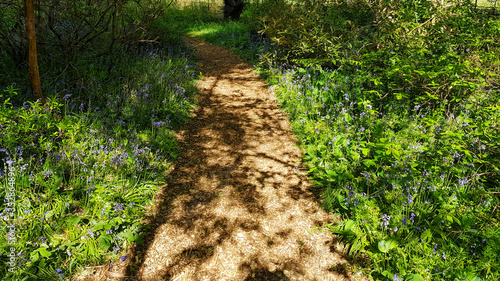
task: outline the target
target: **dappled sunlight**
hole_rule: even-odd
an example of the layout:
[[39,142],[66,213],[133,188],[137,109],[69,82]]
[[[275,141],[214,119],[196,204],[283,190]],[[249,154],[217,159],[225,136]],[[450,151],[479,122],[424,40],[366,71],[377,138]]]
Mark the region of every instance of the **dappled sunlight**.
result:
[[196,48],[204,77],[199,86],[200,90],[199,103],[195,116],[178,135],[182,154],[170,170],[167,182],[157,203],[157,209],[151,223],[154,233],[143,248],[136,253],[139,269],[135,276],[140,280],[160,280],[164,278],[174,280],[335,280],[354,278],[329,269],[348,262],[339,254],[334,238],[328,232],[315,230],[316,226],[333,222],[333,218],[320,209],[315,197],[308,189],[310,185],[304,169],[300,167],[301,152],[296,146],[287,124],[287,118],[280,112],[273,96],[268,91],[267,85],[253,74],[250,67],[224,49],[189,39]]

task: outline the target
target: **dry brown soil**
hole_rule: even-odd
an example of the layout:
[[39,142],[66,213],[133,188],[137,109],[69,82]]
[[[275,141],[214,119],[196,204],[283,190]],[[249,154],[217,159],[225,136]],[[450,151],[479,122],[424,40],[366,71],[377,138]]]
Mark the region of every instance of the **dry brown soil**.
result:
[[[136,280],[338,280],[366,280],[362,277],[355,277],[347,270],[350,266],[341,254],[334,238],[329,232],[319,230],[318,226],[332,222],[333,218],[320,209],[315,197],[308,189],[311,185],[301,164],[302,151],[297,146],[285,115],[279,111],[274,94],[269,92],[268,87],[253,71],[251,66],[225,49],[191,38],[187,42],[195,49],[203,76],[199,85],[199,104],[193,117],[178,134],[182,154],[170,170],[168,180],[158,200],[156,213],[150,225],[154,231],[143,249],[134,253],[129,253],[128,276]],[[118,273],[108,272],[108,277],[120,277]],[[136,271],[130,271],[131,265]]]

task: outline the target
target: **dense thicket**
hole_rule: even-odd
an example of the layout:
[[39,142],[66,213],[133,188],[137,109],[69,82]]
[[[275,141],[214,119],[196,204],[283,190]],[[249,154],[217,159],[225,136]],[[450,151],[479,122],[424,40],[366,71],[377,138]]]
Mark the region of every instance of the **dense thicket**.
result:
[[[91,48],[95,50],[97,54],[111,54],[116,43],[136,43],[155,38],[147,38],[145,32],[155,18],[162,14],[163,8],[161,1],[147,0],[78,0],[74,1],[56,0],[41,0],[35,1],[36,27],[40,54],[47,63],[52,63],[59,58],[53,58],[58,54],[64,56],[65,61],[74,63],[74,58],[82,51]],[[11,58],[15,67],[21,67],[26,62],[27,54],[26,30],[24,16],[24,3],[20,0],[5,0],[0,5],[0,49]]]

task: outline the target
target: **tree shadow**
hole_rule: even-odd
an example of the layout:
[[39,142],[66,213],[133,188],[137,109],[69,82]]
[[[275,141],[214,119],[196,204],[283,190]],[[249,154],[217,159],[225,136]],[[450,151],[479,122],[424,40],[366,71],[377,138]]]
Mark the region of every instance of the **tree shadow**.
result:
[[254,270],[256,271],[252,271],[250,275],[244,280],[247,281],[265,281],[263,280],[270,281],[284,281],[291,280],[282,272],[271,272],[268,270]]
[[[149,229],[142,245],[136,245],[133,258],[137,263],[127,269],[127,276],[135,276],[136,280],[166,280],[183,273],[185,280],[193,280],[188,275],[191,270],[199,269],[202,264],[214,262],[219,258],[215,250],[222,245],[234,244],[239,235],[250,235],[255,232],[266,233],[262,252],[271,251],[275,244],[285,240],[294,241],[291,226],[277,231],[264,231],[260,217],[274,215],[268,213],[261,190],[266,186],[275,193],[281,192],[288,198],[276,198],[281,209],[291,208],[303,201],[312,201],[314,196],[301,187],[306,180],[284,170],[275,169],[278,165],[292,171],[298,168],[289,152],[277,153],[274,149],[259,153],[261,138],[278,138],[286,136],[289,132],[276,121],[283,120],[275,105],[266,100],[266,96],[242,97],[240,92],[231,88],[229,94],[217,92],[220,83],[227,83],[228,73],[247,71],[237,60],[218,67],[211,65],[206,72],[214,71],[217,75],[208,74],[211,84],[203,89],[198,98],[199,105],[192,119],[185,124],[183,131],[179,133],[180,156],[170,169],[166,182],[158,196],[154,212],[148,219]],[[258,255],[242,259],[239,270],[246,273],[246,280],[290,280],[282,270],[290,270],[300,275],[308,271],[299,261],[280,262],[274,271],[264,265]],[[236,76],[229,82],[244,87],[253,87],[258,79],[251,80]],[[221,204],[230,205],[228,213],[215,213],[210,210]],[[165,230],[181,232],[188,241],[178,241]],[[303,247],[299,252],[300,257],[313,255],[313,250]],[[151,267],[151,263],[155,263],[155,277],[145,275],[146,268]],[[155,249],[162,244],[169,244],[172,249],[168,253],[163,249]],[[279,182],[278,177],[289,183],[284,190]],[[304,204],[303,208],[307,214],[315,212]],[[260,163],[260,169],[252,168],[253,163]],[[154,252],[158,253],[157,261],[151,258]],[[238,212],[245,212],[250,215],[240,217]]]

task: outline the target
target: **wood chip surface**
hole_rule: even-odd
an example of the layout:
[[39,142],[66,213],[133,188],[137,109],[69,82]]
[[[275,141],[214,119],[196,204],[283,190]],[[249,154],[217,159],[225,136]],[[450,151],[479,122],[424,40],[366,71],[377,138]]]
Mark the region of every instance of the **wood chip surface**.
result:
[[134,253],[130,260],[134,261],[133,280],[344,280],[369,280],[362,276],[355,276],[345,269],[349,266],[332,234],[317,227],[335,220],[320,208],[316,198],[308,189],[311,184],[301,163],[302,152],[297,146],[297,141],[290,130],[287,117],[279,111],[275,96],[247,63],[227,50],[189,37],[188,42],[195,50],[203,76],[198,86],[200,90],[199,103],[192,118],[178,134],[182,154],[169,171],[169,178],[158,199],[156,212],[151,224],[153,230],[143,249]]

